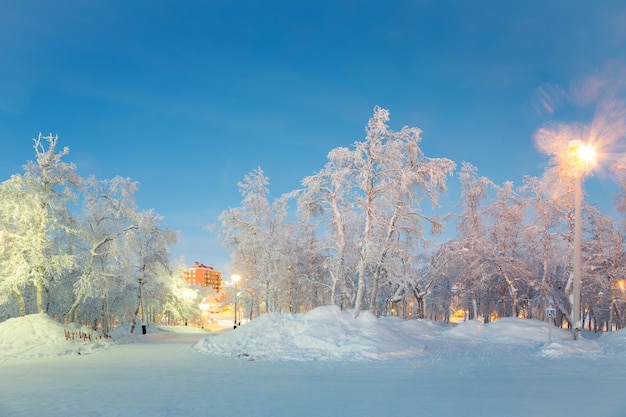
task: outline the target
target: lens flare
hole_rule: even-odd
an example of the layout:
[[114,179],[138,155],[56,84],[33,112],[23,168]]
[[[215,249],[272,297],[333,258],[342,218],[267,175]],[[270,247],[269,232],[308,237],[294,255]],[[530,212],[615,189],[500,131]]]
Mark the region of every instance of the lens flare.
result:
[[[536,132],[534,136],[536,146],[539,151],[550,156],[550,169],[555,171],[563,179],[579,172],[574,170],[581,169],[580,163],[584,163],[584,176],[593,175],[617,177],[626,177],[626,102],[624,98],[626,91],[626,69],[609,67],[600,73],[592,76],[586,77],[572,83],[567,91],[554,88],[541,89],[543,102],[551,103],[558,99],[565,100],[574,107],[580,109],[588,108],[592,112],[588,123],[554,123],[545,125]],[[580,141],[576,156],[572,155],[570,141]]]
[[535,144],[540,151],[551,156],[550,163],[558,172],[560,177],[571,177],[577,174],[588,175],[597,168],[599,161],[604,157],[605,153],[602,148],[604,146],[602,141],[594,135],[590,127],[578,124],[554,124],[539,129],[535,135]]
[[580,140],[573,140],[569,142],[569,153],[567,157],[568,159],[567,163],[572,166],[572,168],[576,170],[575,173],[578,174],[582,173],[584,174],[592,170],[596,161],[596,156],[597,154],[594,146],[583,142]]
[[577,155],[580,160],[584,162],[591,163],[595,162],[596,154],[595,147],[584,144],[580,144],[578,147],[577,151]]
[[[624,142],[626,130],[623,125],[624,121],[602,114],[596,114],[592,122],[588,124],[572,123],[573,124],[557,123],[549,124],[539,129],[534,136],[536,148],[541,152],[550,156],[550,165],[557,170],[560,177],[571,177],[582,168],[584,176],[598,173],[601,177],[616,175],[623,176],[626,168],[625,163]],[[573,142],[578,144],[573,154]]]

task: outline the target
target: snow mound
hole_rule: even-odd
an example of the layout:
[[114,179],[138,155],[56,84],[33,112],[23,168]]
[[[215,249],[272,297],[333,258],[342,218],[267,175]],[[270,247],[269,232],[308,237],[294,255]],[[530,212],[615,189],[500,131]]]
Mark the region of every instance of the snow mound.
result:
[[487,342],[520,345],[525,345],[546,344],[550,339],[553,341],[559,341],[571,339],[571,332],[566,330],[557,328],[548,323],[539,320],[509,317],[502,318],[487,325],[482,333],[481,338]]
[[101,337],[99,333],[88,328],[75,325],[64,326],[45,314],[34,314],[22,317],[9,319],[0,324],[0,361],[20,359],[30,359],[48,357],[55,357],[76,354],[88,354],[109,348],[113,343],[109,340]]
[[462,322],[445,332],[447,336],[455,338],[466,339],[475,339],[479,337],[482,333],[484,329],[485,325],[481,322],[477,320],[469,320],[471,321]]
[[380,360],[416,356],[423,354],[424,345],[411,340],[402,333],[384,324],[370,312],[362,311],[356,319],[353,311],[341,311],[336,305],[317,308],[306,314],[298,314],[294,315],[275,313],[266,314],[235,330],[215,333],[195,344],[194,348],[203,353],[252,359],[259,358],[270,360],[346,360],[350,361],[363,360]]
[[583,356],[587,358],[593,355],[598,355],[604,353],[601,345],[594,340],[586,340],[582,339],[577,341],[571,340],[564,340],[562,341],[549,343],[542,347],[540,355],[553,358],[562,357]]
[[626,329],[621,329],[614,332],[604,333],[598,338],[598,342],[602,345],[603,349],[607,352],[619,354],[626,355]]
[[[117,344],[138,343],[152,343],[170,339],[176,333],[188,339],[191,347],[201,353],[222,356],[281,361],[374,361],[401,358],[420,358],[427,360],[460,355],[483,357],[497,355],[526,355],[559,358],[583,356],[615,355],[626,358],[626,329],[601,335],[583,334],[582,340],[572,341],[571,331],[554,327],[544,322],[530,319],[504,318],[487,324],[477,321],[452,324],[427,320],[407,320],[397,317],[376,317],[367,311],[362,311],[356,319],[353,311],[341,311],[336,305],[316,308],[305,314],[265,314],[234,330],[230,329],[212,333],[197,328],[184,326],[162,326],[152,323],[147,328],[147,335],[143,335],[139,324],[130,335],[130,325],[124,324],[110,331],[112,339],[101,338],[99,332],[75,324],[62,325],[45,314],[38,314],[6,320],[0,324],[0,362],[78,354],[82,355],[103,351]],[[189,333],[203,333],[196,337]]]
[[442,333],[457,325],[440,321],[435,321],[424,319],[407,320],[397,316],[383,316],[378,319],[386,326],[392,327],[396,331],[408,336],[415,336],[422,340],[440,338]]

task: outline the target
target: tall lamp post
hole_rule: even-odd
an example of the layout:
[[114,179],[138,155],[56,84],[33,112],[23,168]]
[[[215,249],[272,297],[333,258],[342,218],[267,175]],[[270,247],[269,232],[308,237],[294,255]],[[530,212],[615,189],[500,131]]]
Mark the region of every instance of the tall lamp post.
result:
[[235,294],[234,309],[234,322],[233,329],[237,329],[237,317],[238,301],[238,297],[237,284],[240,279],[240,276],[235,274],[231,276],[231,280],[233,281],[234,285]]
[[582,179],[586,172],[594,161],[595,155],[595,151],[593,147],[584,144],[579,140],[572,140],[569,144],[574,180],[574,233],[573,256],[573,302],[571,319],[572,325],[573,339],[577,341],[580,337],[580,333],[582,325],[581,308],[581,277],[582,273],[581,254],[582,216]]

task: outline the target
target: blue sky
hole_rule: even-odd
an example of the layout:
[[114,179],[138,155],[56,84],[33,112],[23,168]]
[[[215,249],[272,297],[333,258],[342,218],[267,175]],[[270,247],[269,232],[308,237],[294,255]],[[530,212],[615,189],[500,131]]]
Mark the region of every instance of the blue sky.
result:
[[[190,264],[197,260],[225,271],[229,256],[205,226],[216,223],[221,211],[240,205],[237,182],[259,165],[269,178],[274,196],[298,188],[301,179],[322,168],[331,149],[364,139],[364,128],[376,105],[390,110],[393,130],[407,125],[421,128],[425,155],[474,163],[480,174],[500,183],[511,179],[518,185],[524,175],[540,175],[549,160],[533,144],[533,133],[550,121],[589,123],[597,104],[574,102],[570,91],[590,79],[613,79],[618,99],[622,101],[626,50],[626,4],[622,1],[419,1],[282,1],[218,0],[152,1],[6,0],[0,6],[0,181],[21,170],[21,166],[34,156],[31,139],[41,132],[59,134],[59,143],[70,148],[69,160],[76,163],[80,173],[104,179],[119,175],[140,182],[137,200],[142,209],[154,208],[171,228],[182,232],[181,241],[173,250]],[[608,174],[585,181],[590,201],[608,206],[616,185]],[[451,212],[458,201],[458,187],[452,179],[445,209]],[[551,112],[540,98],[550,97]]]

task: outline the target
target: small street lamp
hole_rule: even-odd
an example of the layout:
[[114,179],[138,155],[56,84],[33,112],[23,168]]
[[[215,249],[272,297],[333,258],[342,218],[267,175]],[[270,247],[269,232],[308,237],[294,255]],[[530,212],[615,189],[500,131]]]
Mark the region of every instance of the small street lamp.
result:
[[570,160],[573,169],[574,183],[574,233],[573,256],[573,302],[571,319],[573,336],[574,340],[579,340],[582,325],[581,308],[581,276],[582,272],[581,257],[582,214],[582,179],[592,165],[595,160],[595,149],[591,146],[583,144],[580,140],[573,140],[569,142]]
[[204,325],[205,321],[207,321],[206,317],[207,315],[207,311],[209,310],[210,306],[206,301],[204,297],[198,305],[201,311],[201,328],[204,329]]
[[237,319],[238,299],[237,284],[241,277],[240,276],[235,274],[231,276],[231,280],[233,281],[234,285],[235,294],[234,309],[234,322],[233,329],[237,329]]
[[140,276],[138,280],[139,284],[139,294],[141,311],[142,321],[142,333],[144,336],[147,332],[147,317],[145,309],[145,305],[143,291],[143,286],[144,282],[143,277]]

